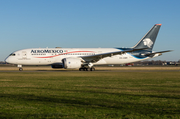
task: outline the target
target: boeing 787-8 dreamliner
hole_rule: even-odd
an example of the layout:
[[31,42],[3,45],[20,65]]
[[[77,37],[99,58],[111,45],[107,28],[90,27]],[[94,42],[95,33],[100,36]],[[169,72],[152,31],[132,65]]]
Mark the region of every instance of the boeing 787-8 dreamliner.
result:
[[37,48],[25,49],[13,52],[5,59],[6,62],[12,64],[17,64],[18,67],[21,72],[23,70],[22,65],[51,65],[53,69],[54,68],[76,69],[87,71],[89,70],[91,71],[95,70],[94,65],[113,64],[122,64],[140,61],[156,57],[161,55],[166,52],[170,52],[170,50],[157,52],[152,51],[157,35],[161,26],[161,24],[155,24],[145,35],[134,47],[128,48]]

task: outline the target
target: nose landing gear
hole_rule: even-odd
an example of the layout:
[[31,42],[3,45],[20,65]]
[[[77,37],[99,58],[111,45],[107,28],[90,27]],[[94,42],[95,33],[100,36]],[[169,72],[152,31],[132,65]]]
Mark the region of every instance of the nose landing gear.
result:
[[19,71],[23,71],[22,65],[17,65],[18,68],[19,66]]
[[19,71],[23,71],[23,68],[19,68]]

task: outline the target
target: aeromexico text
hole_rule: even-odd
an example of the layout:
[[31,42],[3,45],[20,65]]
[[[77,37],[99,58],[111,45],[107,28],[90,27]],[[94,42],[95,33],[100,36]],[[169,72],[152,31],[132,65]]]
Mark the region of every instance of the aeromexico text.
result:
[[60,53],[67,52],[67,50],[31,50],[31,53]]

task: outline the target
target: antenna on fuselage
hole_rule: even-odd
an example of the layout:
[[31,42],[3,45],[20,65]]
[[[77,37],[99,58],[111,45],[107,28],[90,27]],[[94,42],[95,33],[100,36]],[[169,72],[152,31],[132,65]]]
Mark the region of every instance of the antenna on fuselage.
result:
[[60,47],[54,47],[57,48],[62,48]]

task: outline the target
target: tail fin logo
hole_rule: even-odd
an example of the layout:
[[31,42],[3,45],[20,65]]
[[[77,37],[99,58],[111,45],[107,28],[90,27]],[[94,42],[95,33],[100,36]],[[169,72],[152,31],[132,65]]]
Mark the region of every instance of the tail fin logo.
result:
[[150,38],[145,38],[143,41],[144,45],[148,46],[150,49],[151,47],[153,44],[153,43]]

